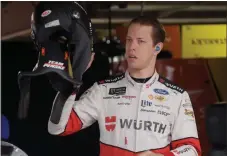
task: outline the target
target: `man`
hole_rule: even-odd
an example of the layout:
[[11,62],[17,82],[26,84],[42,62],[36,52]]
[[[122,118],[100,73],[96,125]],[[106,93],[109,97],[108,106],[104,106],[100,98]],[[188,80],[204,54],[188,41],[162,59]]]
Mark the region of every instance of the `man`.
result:
[[129,26],[126,41],[126,51],[125,56],[128,64],[128,68],[125,74],[98,82],[85,92],[78,101],[74,101],[76,95],[71,95],[64,104],[61,116],[59,123],[54,123],[49,120],[48,126],[48,130],[51,134],[58,135],[68,135],[81,130],[89,126],[98,120],[100,132],[100,156],[132,156],[136,155],[141,156],[200,156],[201,152],[193,110],[188,93],[168,80],[162,77],[156,72],[155,67],[156,58],[162,48],[165,37],[165,32],[162,26],[156,19],[141,16],[132,20]]

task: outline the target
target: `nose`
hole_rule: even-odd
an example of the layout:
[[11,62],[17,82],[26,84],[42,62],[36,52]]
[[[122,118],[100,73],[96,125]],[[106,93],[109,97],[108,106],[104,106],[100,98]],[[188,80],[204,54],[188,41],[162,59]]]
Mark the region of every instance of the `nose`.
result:
[[128,45],[128,49],[131,50],[135,50],[137,48],[138,44],[133,40],[129,42]]

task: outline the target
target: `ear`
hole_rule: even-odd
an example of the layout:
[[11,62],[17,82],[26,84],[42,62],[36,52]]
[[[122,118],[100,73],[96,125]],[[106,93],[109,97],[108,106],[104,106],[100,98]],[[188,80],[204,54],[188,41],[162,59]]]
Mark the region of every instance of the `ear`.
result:
[[163,44],[164,43],[160,42],[157,44],[156,45],[154,48],[154,55],[158,55],[161,51],[163,48]]
[[91,55],[91,58],[89,62],[86,70],[89,68],[91,67],[89,66],[91,66],[93,61],[94,61],[95,54],[94,51]]

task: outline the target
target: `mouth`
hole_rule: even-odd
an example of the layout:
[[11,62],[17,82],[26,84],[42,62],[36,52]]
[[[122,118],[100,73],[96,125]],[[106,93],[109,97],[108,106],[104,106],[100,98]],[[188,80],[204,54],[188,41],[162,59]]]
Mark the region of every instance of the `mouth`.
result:
[[133,55],[129,55],[128,58],[129,59],[137,59],[137,57]]

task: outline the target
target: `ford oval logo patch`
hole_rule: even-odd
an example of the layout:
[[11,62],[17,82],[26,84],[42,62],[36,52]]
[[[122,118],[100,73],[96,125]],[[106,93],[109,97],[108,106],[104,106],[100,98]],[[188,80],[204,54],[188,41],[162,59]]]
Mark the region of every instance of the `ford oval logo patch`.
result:
[[154,89],[154,92],[158,94],[167,95],[169,94],[168,91],[161,89]]

